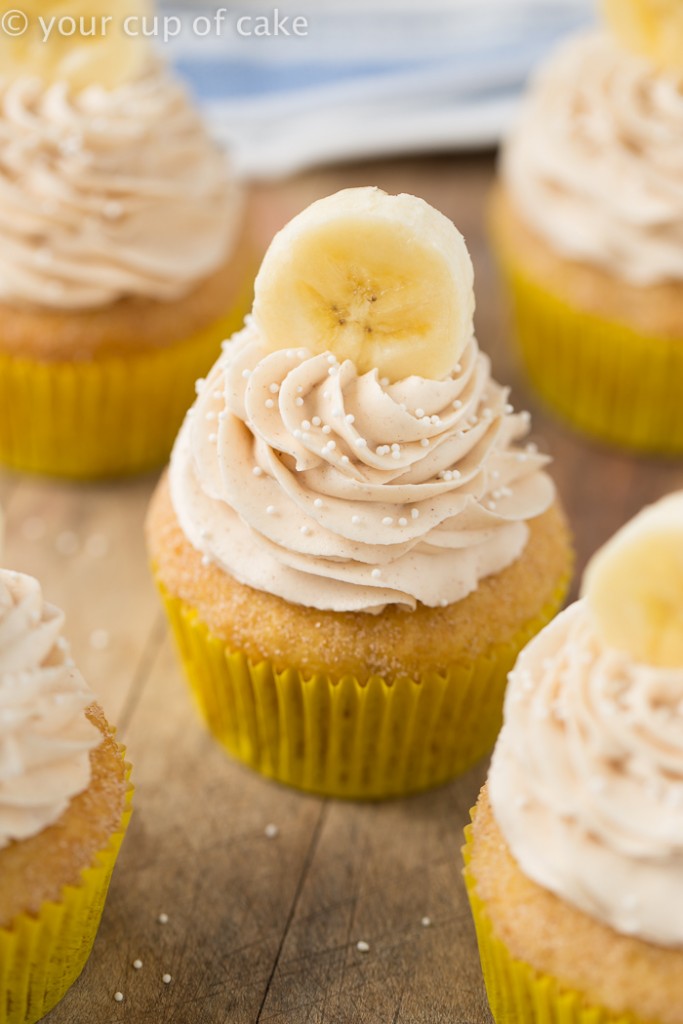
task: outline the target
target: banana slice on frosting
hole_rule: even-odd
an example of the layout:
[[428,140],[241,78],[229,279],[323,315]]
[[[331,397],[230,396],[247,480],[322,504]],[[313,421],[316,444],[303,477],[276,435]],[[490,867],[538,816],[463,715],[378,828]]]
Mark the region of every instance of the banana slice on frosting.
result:
[[627,652],[638,662],[655,666],[683,668],[683,491],[675,493],[645,509],[614,536],[590,561],[583,578],[583,594],[605,641],[613,647]]
[[[35,76],[50,84],[64,81],[77,90],[96,84],[106,88],[114,88],[136,77],[150,58],[150,41],[143,33],[142,17],[148,18],[148,27],[152,27],[153,0],[85,0],[24,0],[18,13],[24,18],[25,30],[22,34],[0,33],[0,76],[10,79],[27,76]],[[18,32],[20,21],[10,22],[11,32]]]
[[312,204],[276,235],[264,259],[255,283],[254,318],[271,350],[302,346],[315,353],[330,351],[340,360],[351,358],[361,373],[376,368],[393,382],[411,375],[440,379],[452,372],[473,332],[474,297],[472,264],[463,238],[451,221],[419,198],[409,195],[389,195],[376,187],[346,189]]
[[603,8],[607,20],[618,39],[629,49],[646,57],[657,67],[666,71],[683,73],[683,3],[679,0],[603,0]]

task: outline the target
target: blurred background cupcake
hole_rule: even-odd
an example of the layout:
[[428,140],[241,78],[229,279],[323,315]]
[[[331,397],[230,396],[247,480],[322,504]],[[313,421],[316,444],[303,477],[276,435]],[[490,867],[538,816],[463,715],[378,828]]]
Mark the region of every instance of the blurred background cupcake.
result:
[[[13,468],[84,478],[131,473],[164,463],[196,380],[213,363],[222,340],[240,324],[250,299],[249,262],[242,239],[243,203],[226,158],[209,137],[182,85],[151,51],[148,41],[117,31],[78,41],[56,35],[43,43],[36,16],[28,32],[18,40],[2,35],[0,95],[0,461]],[[32,4],[30,14],[81,13],[82,4]],[[89,18],[108,13],[108,6],[92,0],[86,5]],[[128,7],[139,14],[149,8],[137,0]]]
[[0,965],[0,1019],[7,1024],[32,1024],[52,1009],[83,970],[96,935],[113,867],[130,817],[129,769],[109,725],[72,661],[63,634],[63,613],[44,602],[39,584],[34,578],[0,569]]
[[533,83],[521,115],[505,146],[492,211],[493,238],[513,300],[519,347],[530,378],[547,404],[566,420],[597,439],[638,450],[670,454],[683,452],[683,419],[679,412],[683,383],[683,35],[678,5],[648,0],[615,0],[606,4],[607,26],[571,39],[549,58]]
[[637,1022],[680,1024],[683,1019],[683,920],[678,912],[683,892],[683,491],[645,509],[597,553],[585,573],[582,599],[563,612],[523,650],[510,677],[503,726],[466,841],[466,876],[491,1010],[497,1023],[538,1024],[558,1020],[567,1024]]
[[505,676],[519,648],[560,608],[571,574],[570,537],[542,454],[524,443],[530,417],[514,413],[473,335],[473,271],[463,238],[446,218],[418,198],[363,188],[342,191],[309,207],[274,238],[256,280],[254,314],[211,371],[176,441],[170,471],[153,498],[147,530],[151,560],[195,695],[209,727],[231,753],[266,775],[313,792],[339,796],[377,798],[417,791],[451,779],[489,751],[500,725]]

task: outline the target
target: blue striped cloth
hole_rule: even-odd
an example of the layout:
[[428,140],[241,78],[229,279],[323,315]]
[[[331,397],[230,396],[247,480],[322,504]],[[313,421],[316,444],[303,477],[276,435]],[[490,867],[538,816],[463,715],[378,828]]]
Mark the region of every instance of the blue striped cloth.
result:
[[[183,21],[183,31],[167,45],[167,53],[193,88],[217,137],[231,147],[238,172],[255,178],[275,178],[324,162],[406,153],[474,148],[496,144],[511,120],[530,71],[561,37],[592,22],[594,0],[424,0],[419,4],[395,0],[369,0],[365,3],[305,0],[301,4],[279,3],[280,15],[306,17],[307,36],[244,37],[237,30],[237,18],[258,14],[252,2],[229,6],[223,31],[198,38],[192,28],[195,17],[214,17],[216,7],[172,11]],[[253,29],[254,21],[242,25]]]

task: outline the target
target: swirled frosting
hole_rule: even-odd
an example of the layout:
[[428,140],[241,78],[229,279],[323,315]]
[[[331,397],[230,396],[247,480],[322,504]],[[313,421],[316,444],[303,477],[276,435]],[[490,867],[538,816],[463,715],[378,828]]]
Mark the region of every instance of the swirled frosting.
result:
[[226,159],[212,143],[183,89],[161,65],[153,64],[141,77],[111,91],[95,85],[73,92],[65,82],[46,86],[36,77],[0,82],[0,301],[13,304],[79,310],[106,305],[129,295],[170,301],[182,297],[198,281],[216,269],[227,256],[236,229],[239,204],[235,190],[229,187]]
[[544,512],[554,500],[553,485],[542,469],[548,459],[534,451],[516,447],[528,430],[528,414],[513,415],[505,390],[491,380],[489,362],[472,337],[454,374],[440,382],[413,376],[392,384],[379,378],[377,370],[359,375],[350,359],[340,364],[331,353],[314,355],[302,348],[269,352],[251,321],[240,336],[229,343],[205,384],[179,435],[172,458],[170,480],[172,500],[180,525],[193,546],[239,581],[297,603],[322,609],[379,612],[388,604],[442,606],[465,597],[483,577],[499,571],[520,556],[528,538],[527,520]]
[[529,224],[561,255],[598,265],[620,278],[641,286],[683,279],[683,81],[660,74],[646,61],[622,48],[608,34],[595,32],[575,38],[555,53],[540,73],[528,97],[519,124],[506,145],[502,174],[515,202]]
[[84,714],[84,710],[94,699],[68,656],[68,648],[62,638],[63,613],[44,602],[39,584],[30,577],[0,569],[0,850],[14,840],[23,840],[37,834],[60,817],[73,797],[87,788],[91,778],[89,753],[102,738]]
[[683,945],[683,917],[671,909],[683,906],[683,671],[650,667],[630,661],[627,655],[606,646],[598,636],[584,601],[577,602],[560,615],[524,649],[509,679],[505,709],[505,722],[493,757],[489,779],[490,800],[500,829],[521,870],[531,879],[617,931],[663,945]]

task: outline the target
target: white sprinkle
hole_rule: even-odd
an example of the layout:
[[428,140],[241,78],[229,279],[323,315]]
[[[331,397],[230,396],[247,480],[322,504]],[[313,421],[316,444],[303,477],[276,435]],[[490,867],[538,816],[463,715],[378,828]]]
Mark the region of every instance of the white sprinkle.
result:
[[[269,409],[273,409],[275,404],[273,399],[270,398],[265,401],[265,407]],[[297,402],[299,401],[301,400],[297,400]]]
[[516,454],[516,459],[520,462],[524,462],[528,460],[528,456],[526,453],[520,452]]
[[324,450],[329,451],[336,449],[336,443],[334,440],[330,440],[324,445]]
[[95,650],[103,650],[107,648],[110,640],[109,633],[103,629],[96,629],[90,634],[89,641],[90,647]]
[[350,414],[346,414],[345,419],[347,423],[353,424],[355,421],[355,417],[353,414],[349,413]]
[[457,363],[454,368],[454,373],[458,373],[462,372],[462,365],[461,363]]
[[440,424],[441,420],[439,415],[433,415],[430,417],[430,421],[432,425]]
[[293,432],[293,437],[298,440],[302,439],[303,438],[303,434],[301,430],[296,428]]
[[529,453],[533,454],[537,453],[538,449],[538,445],[532,442],[526,445],[526,451]]
[[408,520],[404,517],[400,517],[398,521],[399,525],[399,526],[404,527],[408,525]]
[[423,916],[421,920],[421,925],[426,928],[431,926],[431,918],[428,916]]
[[124,1001],[124,996],[122,992],[118,991],[116,992],[115,992],[113,997],[116,1002],[120,1003]]
[[513,413],[514,412],[514,408],[512,404],[508,403],[506,403],[504,407],[504,413],[509,415]]
[[392,443],[391,446],[391,450],[394,451],[400,451],[401,449],[401,445],[397,443]]
[[267,838],[271,839],[276,838],[279,834],[279,828],[276,824],[270,823],[265,828],[264,833]]
[[321,423],[321,418],[318,416],[314,416],[312,420],[313,427],[314,426],[320,427]]
[[329,399],[330,395],[329,392],[330,391],[324,390],[322,395],[323,399]]
[[312,532],[312,531],[311,527],[307,525],[303,525],[300,529],[300,532],[305,536],[310,536]]
[[220,389],[216,389],[213,393],[213,398],[217,400],[219,400],[223,397],[223,393]]
[[295,350],[290,348],[286,350],[286,354],[287,358],[292,359],[295,357]]
[[443,608],[447,607],[449,603],[447,599],[441,599],[440,602],[440,606]]
[[339,366],[335,365],[336,366],[331,366],[328,370],[328,375],[333,376],[335,376],[339,374]]
[[493,418],[493,413],[491,409],[487,407],[483,411],[483,416],[484,420],[489,420]]
[[334,409],[332,413],[333,417],[338,418],[342,416],[343,414],[343,410],[338,407]]
[[41,517],[36,516],[26,519],[22,526],[21,531],[24,538],[30,541],[37,541],[43,538],[46,533],[46,523]]
[[421,446],[425,448],[429,446],[430,442],[429,438],[422,438],[420,442]]
[[393,459],[398,460],[402,457],[400,451],[392,451],[391,455]]
[[350,461],[349,456],[345,454],[341,456],[341,463],[345,465],[349,463]]
[[167,973],[165,973],[162,977],[162,982],[167,985],[171,983],[172,979],[171,975]]
[[79,551],[80,543],[78,536],[72,531],[64,531],[57,536],[55,544],[57,552],[64,556],[73,556]]
[[138,959],[134,960],[132,965],[135,970],[139,970],[143,968],[143,963],[141,959]]
[[384,388],[386,388],[389,384],[390,383],[389,378],[385,376],[380,379],[380,385]]
[[203,555],[201,561],[202,566],[206,567],[210,566],[211,562],[211,558],[207,555]]
[[297,397],[295,400],[295,404],[297,407],[301,407],[304,405],[304,401],[302,397]]
[[206,383],[204,378],[198,378],[195,382],[195,391],[198,396],[201,393]]
[[487,507],[491,510],[495,510],[496,508],[496,502],[491,500],[490,499],[487,503]]
[[332,365],[336,365],[337,361],[336,357],[332,354],[327,355],[327,360],[328,364]]
[[425,410],[421,408],[417,408],[415,411],[415,415],[417,418],[421,418],[425,416]]
[[365,941],[361,940],[357,942],[356,947],[359,952],[364,953],[369,952],[370,948],[369,944]]
[[388,516],[386,516],[381,519],[382,525],[389,526],[393,524],[393,518]]
[[273,505],[268,505],[266,508],[266,514],[271,516],[275,514],[276,510],[275,506]]
[[332,429],[330,425],[327,424],[322,427],[322,433],[326,435],[329,435],[332,431]]
[[362,521],[360,516],[356,514],[351,517],[351,523],[355,525],[359,525]]
[[319,509],[323,507],[323,503],[322,499],[318,498],[317,497],[314,501],[314,507]]
[[302,420],[301,423],[301,429],[307,432],[311,430],[311,426],[312,426],[311,422],[307,420]]
[[218,439],[218,435],[215,433],[210,433],[208,438],[209,442],[213,444],[217,443]]
[[297,394],[301,394],[303,391],[303,387],[302,385],[298,385],[296,388],[296,390]]
[[303,348],[299,348],[296,353],[297,357],[301,360],[305,359],[307,354],[307,350]]
[[453,402],[453,408],[457,410],[461,409],[463,407],[463,403],[462,401],[458,399]]
[[371,574],[372,578],[377,579],[381,578],[381,570],[378,568],[376,568],[372,570]]
[[117,201],[112,200],[105,203],[103,209],[103,214],[106,219],[111,220],[119,220],[123,215],[124,211],[124,207],[122,203]]
[[261,467],[257,466],[253,467],[252,472],[254,476],[259,477],[263,475],[263,471]]
[[208,422],[211,422],[216,420],[217,419],[217,415],[215,411],[211,410],[206,413],[205,418]]
[[376,449],[376,453],[379,457],[389,453],[390,449],[388,445],[379,445]]
[[362,448],[367,447],[367,440],[359,437],[354,442],[355,446],[359,448]]
[[414,507],[411,511],[411,518],[415,519],[419,518],[420,513],[418,509]]
[[269,385],[269,391],[273,394],[277,394],[279,391],[279,385],[274,382]]
[[168,914],[161,912],[158,917],[158,922],[163,925],[167,924],[169,920]]

